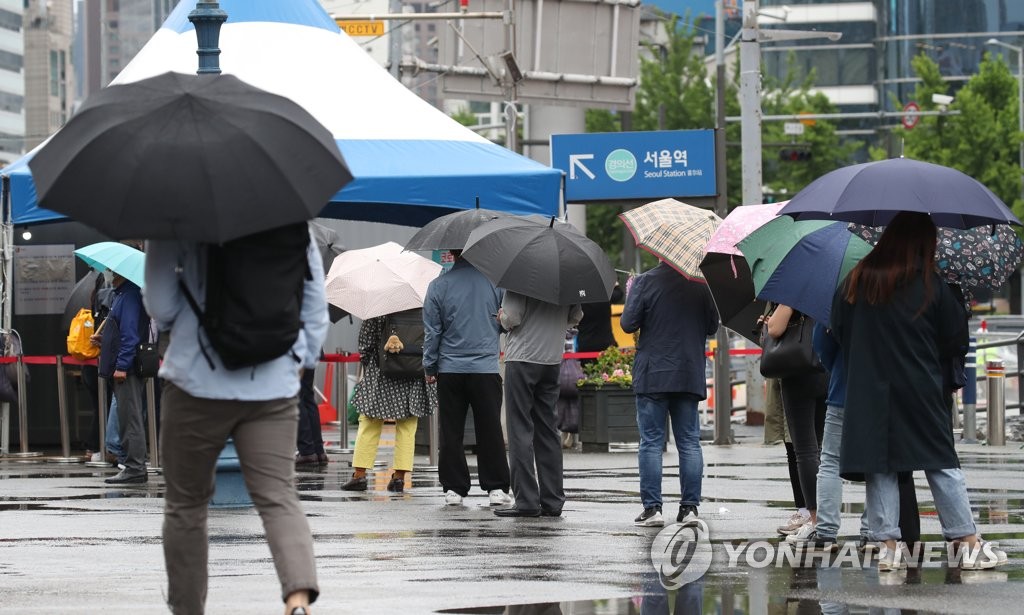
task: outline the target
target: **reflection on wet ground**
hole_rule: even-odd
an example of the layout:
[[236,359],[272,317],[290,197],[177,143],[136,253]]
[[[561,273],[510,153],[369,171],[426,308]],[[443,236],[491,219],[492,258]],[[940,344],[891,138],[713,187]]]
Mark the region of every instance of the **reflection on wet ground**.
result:
[[[653,574],[649,548],[657,530],[631,526],[640,506],[635,454],[566,454],[566,513],[559,519],[498,520],[476,486],[462,507],[443,507],[436,471],[417,466],[403,494],[385,491],[391,472],[383,462],[372,470],[367,493],[341,491],[352,470],[347,456],[332,455],[330,465],[297,469],[297,485],[314,534],[323,596],[316,613],[493,613],[589,615],[722,613],[777,615],[803,613],[902,615],[912,613],[1014,613],[1024,600],[1024,451],[993,452],[978,446],[961,453],[974,513],[987,539],[1000,541],[1011,561],[998,571],[963,572],[945,565],[915,571],[879,574],[873,566],[754,566],[742,559],[730,567],[726,550],[747,541],[762,541],[776,549],[781,541],[774,529],[793,509],[782,447],[705,447],[706,467],[701,515],[707,521],[715,555],[709,572],[698,582],[666,592]],[[93,561],[124,561],[147,580],[145,591],[124,600],[128,611],[160,612],[163,572],[160,566],[163,477],[152,474],[147,485],[110,487],[102,481],[117,470],[4,460],[0,464],[0,603],[24,607],[53,587],[68,587],[68,598],[36,612],[72,612],[70,605],[100,603],[121,591],[118,577],[96,576]],[[258,518],[251,509],[211,511],[211,613],[259,612],[254,601],[233,611],[223,607],[239,597],[238,583],[248,580],[240,595],[276,597],[274,575]],[[916,478],[926,540],[943,549],[932,499],[922,475]],[[849,484],[844,490],[843,531],[850,535],[863,508],[863,485]],[[665,515],[673,517],[678,496],[678,467],[671,452],[665,456]],[[53,548],[72,547],[67,573],[50,568]],[[132,601],[145,600],[150,609],[135,609]],[[378,459],[390,461],[390,450],[382,447]]]

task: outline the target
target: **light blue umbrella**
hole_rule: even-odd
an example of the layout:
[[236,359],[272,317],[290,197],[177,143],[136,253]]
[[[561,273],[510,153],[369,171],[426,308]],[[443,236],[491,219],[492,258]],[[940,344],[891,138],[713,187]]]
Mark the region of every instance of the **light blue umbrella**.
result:
[[99,242],[74,251],[75,255],[82,259],[88,265],[99,271],[109,269],[139,286],[140,288],[144,286],[145,253],[130,246],[116,242]]

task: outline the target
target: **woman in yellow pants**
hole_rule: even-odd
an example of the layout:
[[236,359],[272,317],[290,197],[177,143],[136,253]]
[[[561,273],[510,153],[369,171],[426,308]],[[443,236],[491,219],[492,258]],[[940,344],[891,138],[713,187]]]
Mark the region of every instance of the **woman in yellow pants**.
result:
[[393,419],[396,423],[396,439],[394,453],[394,472],[387,486],[387,491],[400,492],[404,490],[406,474],[412,471],[418,418],[433,414],[437,406],[436,385],[426,383],[424,378],[392,378],[381,373],[378,362],[377,349],[384,331],[384,317],[363,320],[359,333],[358,343],[363,374],[354,391],[352,402],[360,414],[353,461],[354,472],[352,478],[340,488],[350,491],[365,491],[368,487],[366,473],[374,464],[384,421]]

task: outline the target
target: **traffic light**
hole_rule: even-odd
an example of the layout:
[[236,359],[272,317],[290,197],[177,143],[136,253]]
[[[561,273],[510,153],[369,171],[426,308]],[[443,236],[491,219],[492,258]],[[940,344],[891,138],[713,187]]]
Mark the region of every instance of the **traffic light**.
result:
[[779,154],[779,160],[786,162],[809,162],[812,158],[812,152],[808,150],[796,149],[782,149]]

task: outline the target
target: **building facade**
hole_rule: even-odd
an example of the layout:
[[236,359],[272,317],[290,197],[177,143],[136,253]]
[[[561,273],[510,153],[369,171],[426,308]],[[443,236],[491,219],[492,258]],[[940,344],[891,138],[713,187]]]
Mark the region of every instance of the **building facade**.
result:
[[[826,94],[841,112],[898,112],[911,98],[918,80],[911,66],[912,59],[920,53],[930,56],[939,66],[953,93],[976,72],[985,52],[1001,53],[1005,51],[985,44],[992,37],[1012,45],[1024,46],[1024,2],[1017,0],[762,0],[759,4],[758,27],[842,32],[842,38],[835,42],[822,38],[762,44],[764,76],[782,80],[790,72],[799,78],[814,72],[814,90]],[[868,134],[899,122],[898,117],[882,118],[854,118],[843,120],[841,126],[846,134]],[[1011,70],[1018,71],[1015,56],[1011,61]]]
[[24,0],[0,0],[0,164],[5,164],[16,159],[22,150],[25,133],[25,114],[24,110],[25,82],[23,75],[24,65]]

